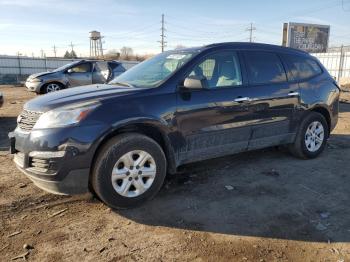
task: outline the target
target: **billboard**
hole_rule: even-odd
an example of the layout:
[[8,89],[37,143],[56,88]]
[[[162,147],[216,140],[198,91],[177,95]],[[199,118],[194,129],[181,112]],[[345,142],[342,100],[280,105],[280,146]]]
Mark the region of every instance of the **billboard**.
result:
[[284,24],[283,29],[283,34],[282,45],[294,48],[303,50],[309,52],[317,53],[318,52],[326,52],[328,47],[329,38],[330,30],[330,26],[328,25],[307,24],[303,23],[293,23],[289,22]]

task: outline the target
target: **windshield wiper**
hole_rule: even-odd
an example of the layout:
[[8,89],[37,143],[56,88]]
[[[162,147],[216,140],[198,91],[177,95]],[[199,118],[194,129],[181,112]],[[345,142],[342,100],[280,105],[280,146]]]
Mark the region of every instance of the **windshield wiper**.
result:
[[134,87],[134,86],[126,82],[111,82],[107,84],[112,85],[118,85],[130,87]]

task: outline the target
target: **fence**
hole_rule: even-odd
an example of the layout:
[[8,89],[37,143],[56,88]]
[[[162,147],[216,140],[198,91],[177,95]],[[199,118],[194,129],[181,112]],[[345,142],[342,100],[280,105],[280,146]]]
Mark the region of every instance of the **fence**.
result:
[[[0,56],[0,84],[9,84],[18,83],[21,81],[25,80],[28,75],[41,72],[52,70],[64,65],[72,62],[82,60],[80,59],[72,59],[50,58],[33,58],[17,56]],[[138,63],[133,61],[121,61],[124,67],[127,69]]]
[[[24,80],[27,76],[31,74],[55,69],[66,64],[75,61],[79,59],[44,58],[33,58],[17,56],[0,56],[0,84],[10,84],[17,83]],[[340,84],[350,83],[350,46],[343,46],[339,47],[329,48],[326,53],[313,53],[314,56],[317,57],[330,73],[333,76],[337,79]],[[132,61],[121,61],[126,69],[128,69],[137,63]]]
[[350,84],[350,46],[342,46],[340,47],[329,48],[326,53],[315,53],[311,54],[319,59],[321,63],[325,66],[331,75],[335,77],[340,84]]

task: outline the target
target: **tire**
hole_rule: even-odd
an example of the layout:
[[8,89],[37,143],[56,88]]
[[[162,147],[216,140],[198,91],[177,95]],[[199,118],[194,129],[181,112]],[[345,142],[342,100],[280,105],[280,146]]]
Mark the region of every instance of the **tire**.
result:
[[[311,159],[316,157],[323,152],[329,135],[329,128],[326,120],[322,114],[315,112],[309,112],[304,118],[301,123],[294,143],[289,146],[289,151],[295,156],[302,159]],[[315,130],[319,130],[315,133],[313,140],[315,144],[312,143],[312,133],[311,128],[315,126],[316,126]],[[321,134],[320,130],[324,129],[323,130],[323,138],[321,143],[319,139],[320,135],[317,135],[318,139],[316,138],[316,133],[317,133]]]
[[[95,192],[102,201],[109,206],[116,209],[122,209],[135,207],[144,203],[155,196],[162,186],[166,175],[166,157],[161,147],[152,139],[141,134],[133,133],[122,134],[115,137],[108,141],[101,149],[98,154],[94,165],[92,169],[91,180],[91,184]],[[141,157],[149,160],[140,162]],[[141,163],[139,167],[137,161]],[[154,175],[153,178],[149,175]]]
[[56,92],[61,90],[65,88],[64,87],[61,83],[53,82],[55,83],[49,83],[44,86],[43,89],[42,93],[45,94],[53,92]]

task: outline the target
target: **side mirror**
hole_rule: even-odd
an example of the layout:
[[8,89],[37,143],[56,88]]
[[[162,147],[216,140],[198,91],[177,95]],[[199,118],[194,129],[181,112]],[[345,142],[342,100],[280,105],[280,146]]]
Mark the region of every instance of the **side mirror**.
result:
[[67,74],[68,72],[69,74],[74,72],[72,68],[71,68],[67,70]]
[[187,89],[205,89],[208,87],[207,80],[204,76],[188,76],[184,81],[183,87]]

